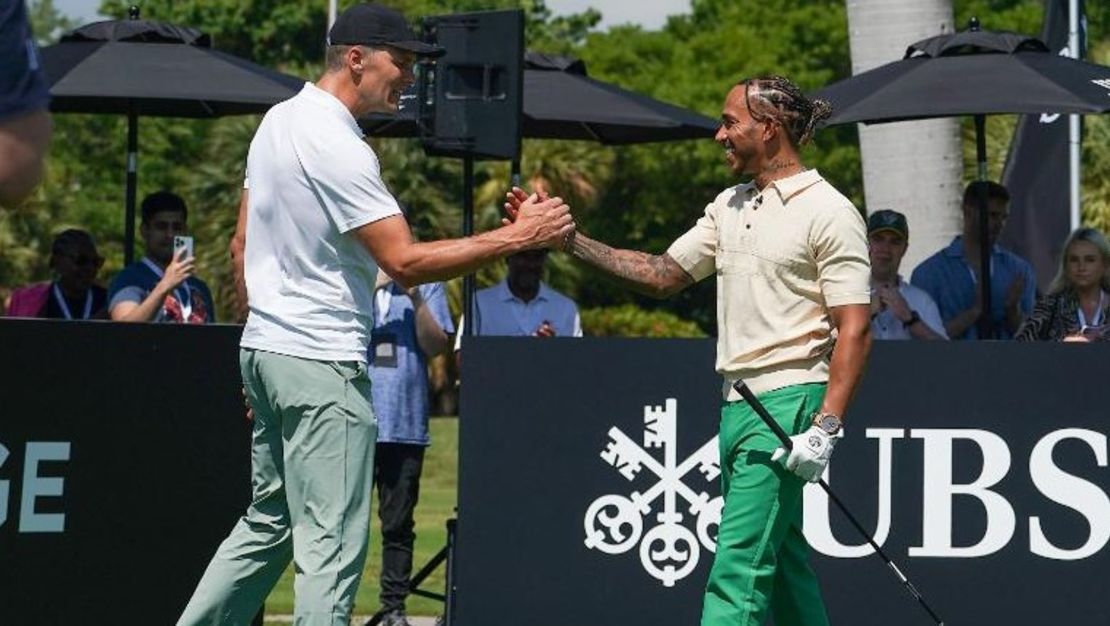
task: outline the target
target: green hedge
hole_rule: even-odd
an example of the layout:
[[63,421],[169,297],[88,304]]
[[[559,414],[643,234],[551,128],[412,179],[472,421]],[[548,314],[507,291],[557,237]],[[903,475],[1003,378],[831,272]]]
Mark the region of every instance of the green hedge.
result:
[[587,336],[663,337],[705,337],[706,335],[696,323],[681,318],[669,312],[658,310],[645,310],[633,304],[626,304],[619,306],[584,309],[580,311],[583,332]]

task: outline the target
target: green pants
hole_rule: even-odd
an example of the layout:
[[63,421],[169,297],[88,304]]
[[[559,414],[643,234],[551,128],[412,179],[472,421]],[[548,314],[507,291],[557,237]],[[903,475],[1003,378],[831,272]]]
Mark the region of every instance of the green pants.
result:
[[252,444],[252,503],[215,554],[177,625],[182,626],[208,625],[247,626],[291,560],[295,563],[295,624],[303,626],[348,626],[367,552],[373,460],[376,438],[376,423],[370,401],[370,384],[365,365],[354,362],[323,362],[245,349],[239,355],[244,384],[254,413]]
[[[761,626],[770,614],[776,626],[827,626],[828,622],[816,577],[807,560],[808,547],[802,532],[802,490],[804,481],[770,460],[771,453],[781,442],[746,402],[731,402],[723,406],[720,429],[720,456],[724,502],[719,529],[716,553],[705,594],[701,624],[705,626]],[[825,392],[825,384],[806,384],[777,389],[757,396],[787,433],[796,434],[808,428],[812,413],[819,408]]]

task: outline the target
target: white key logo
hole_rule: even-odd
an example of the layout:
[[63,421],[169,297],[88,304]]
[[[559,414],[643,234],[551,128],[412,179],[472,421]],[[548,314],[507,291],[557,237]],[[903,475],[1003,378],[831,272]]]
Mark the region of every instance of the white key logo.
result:
[[[611,441],[599,455],[630,482],[635,482],[645,468],[658,480],[642,493],[634,491],[627,496],[612,494],[600,496],[591,503],[586,512],[584,522],[586,547],[611,555],[624,554],[639,545],[639,556],[645,571],[669,588],[696,569],[702,547],[711,552],[715,552],[717,531],[723,501],[721,497],[710,498],[707,493],[690,488],[683,479],[697,468],[701,487],[716,481],[720,475],[718,438],[714,437],[681,463],[676,460],[677,425],[677,401],[671,397],[661,406],[644,406],[643,446],[639,445],[618,428],[612,427],[608,433]],[[645,532],[645,522],[653,512],[656,524]],[[662,451],[662,462],[649,450]],[[694,531],[689,528],[688,517],[693,520]],[[686,503],[680,511],[679,497]],[[661,496],[663,501],[660,509],[658,501]]]

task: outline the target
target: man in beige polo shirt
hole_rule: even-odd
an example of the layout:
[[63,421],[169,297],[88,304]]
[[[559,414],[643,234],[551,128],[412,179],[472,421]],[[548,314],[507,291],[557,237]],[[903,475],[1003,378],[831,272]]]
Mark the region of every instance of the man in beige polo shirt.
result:
[[[662,255],[615,249],[577,233],[568,244],[574,255],[607,272],[636,291],[663,298],[716,273],[718,294],[718,370],[726,380],[720,430],[722,489],[725,496],[715,558],[705,596],[701,626],[760,626],[770,613],[778,626],[822,626],[828,623],[816,578],[807,561],[808,548],[801,529],[802,486],[821,477],[835,442],[842,436],[841,419],[863,371],[869,348],[870,271],[864,221],[852,203],[814,171],[803,168],[798,149],[811,139],[816,124],[831,112],[828,103],[809,101],[795,85],[779,76],[741,81],[727,95],[716,140],[725,148],[725,159],[733,173],[751,181],[727,189],[705,208],[703,217]],[[782,451],[773,433],[733,391],[730,382],[742,377],[786,431],[795,435],[793,452]],[[506,206],[511,216],[526,196],[516,189]]]

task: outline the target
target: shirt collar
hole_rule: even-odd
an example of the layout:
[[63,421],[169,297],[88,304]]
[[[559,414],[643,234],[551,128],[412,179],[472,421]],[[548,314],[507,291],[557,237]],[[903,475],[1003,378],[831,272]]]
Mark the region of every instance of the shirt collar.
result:
[[783,204],[787,203],[793,197],[823,180],[820,174],[815,170],[811,169],[807,169],[791,176],[773,181],[768,184],[768,188],[774,188],[779,194]]
[[[944,249],[944,253],[948,256],[963,259],[964,257],[962,239],[962,235],[955,237],[951,243]],[[997,243],[992,246],[991,252],[992,256],[1000,255],[1002,251],[1001,247]]]
[[[500,300],[505,301],[511,301],[524,302],[510,291],[506,277],[497,287],[499,291],[498,295]],[[545,301],[549,299],[549,289],[545,283],[541,280],[536,296],[532,301],[544,300]]]
[[348,108],[336,97],[332,94],[322,89],[310,82],[306,82],[300,93],[304,97],[310,101],[326,109],[355,131],[361,138],[364,134]]

